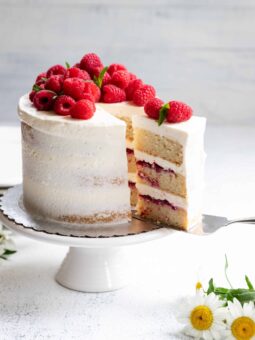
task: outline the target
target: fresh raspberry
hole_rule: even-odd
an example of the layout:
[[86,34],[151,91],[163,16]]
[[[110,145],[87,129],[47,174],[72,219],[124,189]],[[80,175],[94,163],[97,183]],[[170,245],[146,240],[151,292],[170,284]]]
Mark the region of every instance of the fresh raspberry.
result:
[[130,77],[130,81],[137,79],[137,76],[135,74],[131,73],[129,73]]
[[70,114],[70,111],[75,104],[76,103],[74,99],[71,97],[66,95],[62,95],[58,97],[57,98],[54,104],[54,110],[56,114],[60,115],[65,116]]
[[[91,75],[94,80],[94,77],[98,78],[100,74],[100,73],[103,69],[103,67],[95,67],[97,68],[93,68],[92,71]],[[102,83],[102,86],[109,84],[111,81],[111,77],[107,71],[104,75]]]
[[164,103],[161,99],[157,98],[152,98],[147,101],[144,107],[144,110],[145,112],[150,118],[157,119],[159,118],[159,112],[161,108],[164,104]]
[[38,83],[40,82],[41,83],[46,81],[41,78],[47,78],[46,74],[47,73],[43,72],[39,74],[36,79],[35,83],[39,85]]
[[54,92],[46,90],[42,90],[35,93],[37,94],[34,95],[33,102],[34,106],[39,110],[43,111],[47,111],[52,109],[54,102],[54,98],[56,95]]
[[101,92],[99,88],[94,82],[90,81],[91,82],[87,81],[89,82],[84,82],[84,88],[83,95],[82,99],[83,99],[85,94],[91,94],[94,98],[94,102],[98,102],[100,98],[101,94]]
[[32,103],[34,98],[34,97],[36,93],[36,91],[32,90],[29,94],[29,98]]
[[63,85],[63,90],[64,94],[70,96],[74,99],[77,100],[82,99],[82,98],[84,91],[84,86],[85,82],[82,79],[78,78],[68,78],[64,80]]
[[120,64],[111,64],[108,69],[107,71],[110,75],[111,76],[112,76],[114,72],[119,71],[127,71],[126,67],[124,65]]
[[126,100],[126,96],[125,91],[115,86],[116,85],[108,84],[110,85],[105,85],[103,88],[102,101],[106,103],[114,103],[121,102]]
[[93,102],[94,103],[95,102],[95,98],[94,98],[93,94],[89,93],[84,93],[83,95],[83,99],[89,100]]
[[56,93],[60,93],[62,89],[63,83],[63,76],[61,75],[51,75],[47,80],[45,84],[45,89],[46,89],[50,90]]
[[149,85],[143,85],[136,90],[133,95],[133,101],[135,105],[140,106],[144,106],[146,102],[150,99],[155,97],[156,93],[156,92],[153,86]]
[[112,78],[111,83],[116,86],[122,89],[124,89],[128,87],[130,79],[130,76],[128,72],[123,70],[121,71],[117,71],[112,74]]
[[61,65],[55,65],[51,67],[50,67],[47,72],[46,75],[47,79],[48,78],[53,75],[65,75],[66,69],[66,68]]
[[39,85],[40,89],[43,90],[45,89],[45,83],[43,83]]
[[177,123],[185,121],[190,119],[192,115],[193,111],[191,107],[186,104],[182,102],[176,101],[170,101],[169,104],[170,108],[168,110],[166,118],[168,123]]
[[135,91],[139,88],[144,85],[142,80],[140,79],[133,79],[135,80],[131,80],[128,86],[125,91],[126,92],[127,100],[131,100],[133,99],[133,95]]
[[78,119],[82,119],[86,120],[91,118],[93,115],[95,111],[95,107],[94,103],[89,100],[85,99],[77,101],[70,111],[72,118]]
[[76,67],[72,67],[66,70],[65,78],[79,78],[85,80],[90,80],[91,78],[89,74],[85,70],[81,70],[81,69]]
[[99,57],[94,53],[88,53],[81,59],[80,64],[81,69],[86,70],[90,75],[92,71],[92,70],[97,67],[102,67],[103,65]]

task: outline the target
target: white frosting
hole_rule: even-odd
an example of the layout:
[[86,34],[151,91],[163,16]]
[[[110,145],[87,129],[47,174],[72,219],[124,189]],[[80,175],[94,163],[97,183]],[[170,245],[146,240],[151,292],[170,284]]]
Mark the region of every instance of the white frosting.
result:
[[185,176],[185,168],[183,165],[179,166],[171,162],[165,160],[159,157],[153,156],[146,153],[138,150],[134,150],[135,157],[137,161],[139,160],[144,161],[150,164],[156,163],[164,169],[167,170],[173,170],[174,172]]
[[21,120],[32,128],[25,126],[23,133],[23,183],[24,201],[27,207],[32,208],[34,213],[56,219],[60,216],[67,215],[76,215],[84,217],[95,214],[102,214],[106,211],[117,213],[127,213],[130,208],[130,191],[128,187],[128,182],[125,137],[125,124],[101,109],[97,109],[92,119],[86,121],[82,120],[77,120],[67,117],[58,116],[51,112],[37,111],[30,103],[27,96],[23,96],[19,104],[19,113]]
[[165,122],[159,127],[156,120],[148,118],[148,116],[144,114],[142,115],[137,115],[133,116],[132,120],[133,124],[133,128],[138,128],[150,131],[151,132],[160,136],[163,136],[179,143],[184,146],[188,143],[188,139],[193,138],[201,138],[201,134],[203,136],[205,128],[206,120],[204,117],[193,116],[187,121],[179,123],[169,123]]
[[114,103],[97,103],[96,106],[99,107],[103,108],[104,110],[113,115],[119,117],[124,117],[129,118],[131,119],[133,115],[139,114],[143,114],[144,112],[144,108],[140,106],[137,106],[128,101],[124,101],[126,102]]
[[126,139],[126,147],[131,150],[135,149],[134,148],[134,142],[128,139]]
[[[24,192],[25,205],[33,207],[33,208],[35,214],[45,214],[49,217],[56,218],[62,215],[74,215],[83,216],[103,213],[107,211],[118,212],[130,210],[129,199],[130,191],[126,183],[122,185],[115,185],[115,186],[107,184],[102,186],[80,186],[77,190],[77,187],[67,187],[63,184],[54,186],[36,181],[34,181],[25,176],[23,184],[25,189]],[[123,200],[124,196],[128,199]]]
[[125,123],[120,120],[109,114],[101,108],[97,106],[96,111],[91,119],[85,120],[74,119],[69,116],[61,116],[56,114],[52,111],[38,111],[32,104],[29,99],[29,95],[25,95],[20,98],[18,108],[18,112],[21,120],[32,127],[43,132],[57,136],[63,136],[67,138],[71,137],[73,139],[87,139],[88,136],[83,134],[86,128],[86,135],[88,132],[92,135],[101,128],[105,128],[106,133],[108,133],[110,127],[121,127],[125,130]]
[[137,181],[136,176],[137,176],[136,173],[130,173],[129,171],[128,176],[128,180],[133,183],[136,183],[136,179]]
[[139,194],[144,195],[148,195],[153,198],[161,200],[166,200],[170,203],[177,207],[178,207],[182,208],[186,210],[187,208],[187,204],[186,199],[183,198],[179,196],[169,193],[153,187],[141,183],[137,183],[136,186],[139,193]]

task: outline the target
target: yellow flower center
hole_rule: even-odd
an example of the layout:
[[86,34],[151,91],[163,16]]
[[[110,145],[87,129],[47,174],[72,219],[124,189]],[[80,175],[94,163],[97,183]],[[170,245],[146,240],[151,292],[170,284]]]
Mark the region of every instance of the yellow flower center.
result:
[[248,340],[252,338],[255,334],[255,324],[253,320],[251,318],[247,317],[243,316],[245,317],[240,317],[234,320],[231,326],[231,330],[234,337],[239,340]]
[[213,316],[212,312],[209,308],[209,307],[203,305],[199,305],[193,309],[190,315],[190,320],[193,327],[198,330],[208,330],[211,326],[213,322]]
[[202,288],[202,286],[201,282],[197,282],[196,286],[196,290],[198,290]]

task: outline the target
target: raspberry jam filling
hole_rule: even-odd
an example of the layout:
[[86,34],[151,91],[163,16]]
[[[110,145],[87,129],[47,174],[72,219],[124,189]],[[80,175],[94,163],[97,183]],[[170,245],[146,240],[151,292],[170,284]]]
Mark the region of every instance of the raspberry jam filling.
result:
[[158,180],[150,178],[150,177],[145,174],[141,171],[137,171],[139,172],[137,173],[139,177],[147,182],[152,186],[155,187],[159,187],[159,183]]
[[132,155],[134,154],[134,150],[127,148],[126,149],[126,153]]
[[153,198],[151,196],[147,195],[139,195],[140,197],[146,201],[151,202],[157,205],[161,206],[165,205],[170,207],[173,210],[177,210],[178,208],[166,200],[162,200]]
[[136,186],[136,184],[134,182],[128,181],[129,188],[130,188],[134,189]]
[[136,163],[138,167],[139,166],[146,167],[154,170],[158,173],[161,172],[170,173],[174,175],[176,175],[176,173],[171,169],[165,169],[154,162],[152,164],[142,160],[138,160]]

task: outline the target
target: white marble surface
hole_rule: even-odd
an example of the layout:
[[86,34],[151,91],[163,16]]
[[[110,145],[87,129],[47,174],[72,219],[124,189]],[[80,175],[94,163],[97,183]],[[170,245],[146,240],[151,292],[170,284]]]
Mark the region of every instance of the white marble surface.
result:
[[[254,264],[254,249],[255,225],[236,224],[208,237],[198,237],[179,232],[175,232],[167,238],[129,249],[133,262],[131,273],[131,284],[124,289],[110,293],[88,294],[70,291],[58,285],[54,280],[54,276],[67,250],[66,248],[33,241],[20,236],[15,236],[18,252],[8,261],[0,265],[0,339],[38,339],[139,340],[185,339],[177,331],[181,328],[174,316],[178,308],[178,298],[193,293],[195,284],[198,279],[206,283],[212,275],[219,285],[226,284],[224,277],[224,253],[228,255],[230,266],[229,275],[234,285],[244,284],[244,275],[248,274],[255,283]],[[231,127],[213,126],[208,128],[206,138],[207,163],[206,170],[206,191],[204,212],[222,214],[232,217],[255,215],[255,182],[254,178],[255,160],[255,148],[254,127]]]

